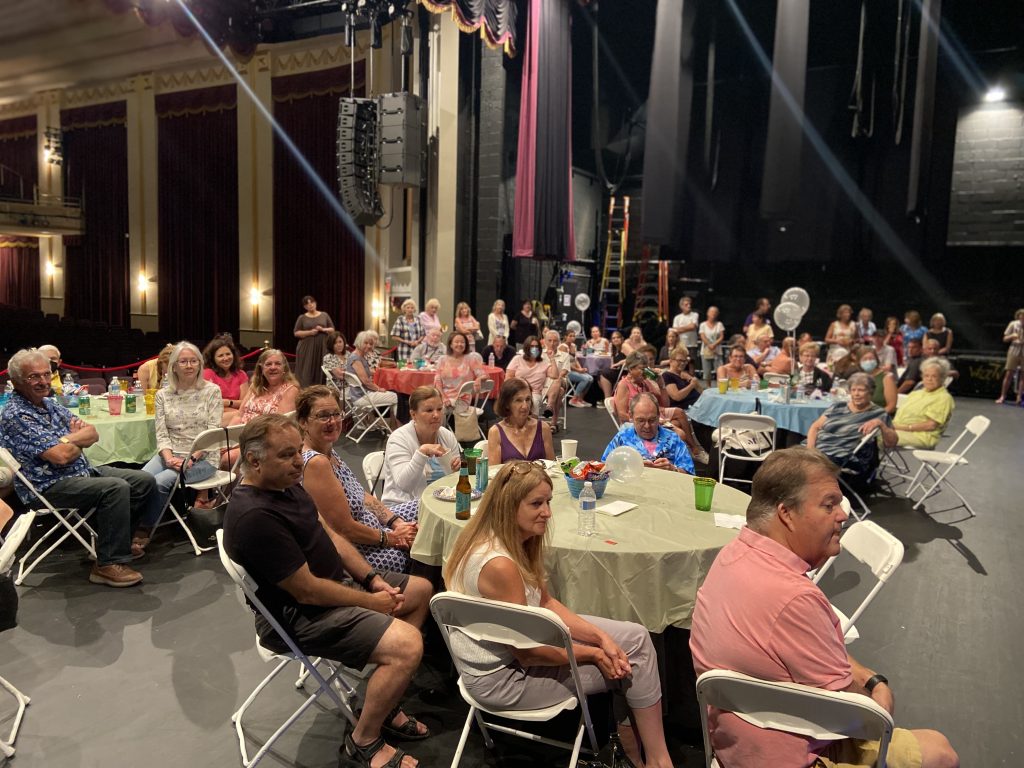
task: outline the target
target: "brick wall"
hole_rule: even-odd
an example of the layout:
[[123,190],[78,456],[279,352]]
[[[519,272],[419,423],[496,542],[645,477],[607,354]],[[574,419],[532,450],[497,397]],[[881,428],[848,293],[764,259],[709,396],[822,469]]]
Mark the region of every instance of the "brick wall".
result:
[[995,104],[982,107],[962,115],[958,123],[955,144],[947,241],[949,245],[1024,245],[1024,104]]

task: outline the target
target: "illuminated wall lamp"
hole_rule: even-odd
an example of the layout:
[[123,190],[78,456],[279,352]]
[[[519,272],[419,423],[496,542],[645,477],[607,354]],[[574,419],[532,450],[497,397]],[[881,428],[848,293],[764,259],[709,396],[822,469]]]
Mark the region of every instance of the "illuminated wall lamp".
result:
[[157,276],[147,277],[145,271],[140,271],[137,278],[137,283],[136,283],[138,292],[142,294],[146,293],[149,283],[157,283]]
[[374,298],[371,302],[371,312],[373,319],[377,319],[383,317],[383,302],[378,298]]

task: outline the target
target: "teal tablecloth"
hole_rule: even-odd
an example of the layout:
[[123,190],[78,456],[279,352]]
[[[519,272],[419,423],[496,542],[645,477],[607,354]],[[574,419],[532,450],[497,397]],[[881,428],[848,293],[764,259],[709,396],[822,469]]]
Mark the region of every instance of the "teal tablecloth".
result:
[[717,429],[720,416],[724,413],[751,413],[755,411],[757,400],[761,405],[761,413],[775,419],[778,428],[806,435],[811,425],[832,403],[829,398],[788,403],[774,402],[773,398],[779,394],[777,390],[760,390],[756,392],[743,390],[721,394],[715,389],[708,389],[703,392],[697,402],[687,410],[688,419]]

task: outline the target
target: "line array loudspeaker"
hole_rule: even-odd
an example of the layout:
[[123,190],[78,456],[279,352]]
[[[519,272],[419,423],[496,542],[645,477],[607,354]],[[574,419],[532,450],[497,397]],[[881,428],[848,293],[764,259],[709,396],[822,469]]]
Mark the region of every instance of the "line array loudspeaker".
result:
[[357,226],[372,226],[382,217],[383,211],[377,188],[379,181],[378,132],[378,108],[376,99],[342,97],[339,103],[337,138],[337,165],[339,194],[343,205]]

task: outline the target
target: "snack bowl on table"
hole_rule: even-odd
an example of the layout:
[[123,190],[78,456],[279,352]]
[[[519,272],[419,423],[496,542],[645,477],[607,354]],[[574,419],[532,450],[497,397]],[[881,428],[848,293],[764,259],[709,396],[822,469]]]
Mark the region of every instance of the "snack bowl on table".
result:
[[564,475],[570,494],[574,498],[578,498],[583,489],[586,482],[591,482],[597,499],[602,498],[611,477],[610,472],[605,471],[600,473],[592,474],[582,479],[576,478],[569,474]]

